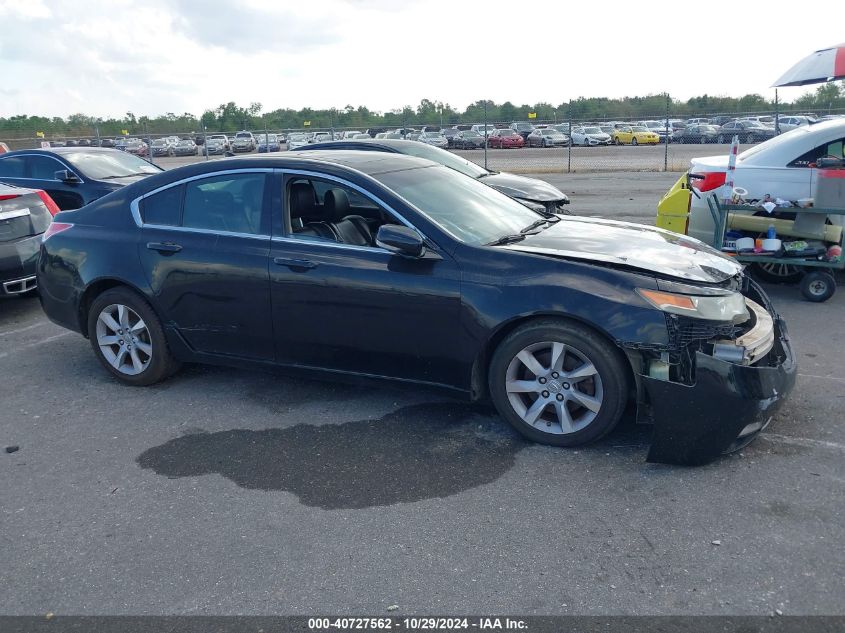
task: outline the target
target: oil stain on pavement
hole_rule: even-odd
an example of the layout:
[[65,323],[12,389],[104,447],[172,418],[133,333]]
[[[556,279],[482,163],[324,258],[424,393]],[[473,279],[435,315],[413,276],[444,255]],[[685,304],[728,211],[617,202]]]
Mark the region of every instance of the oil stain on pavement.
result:
[[516,454],[528,444],[498,418],[476,407],[452,402],[403,407],[379,419],[320,425],[298,424],[289,428],[254,431],[239,429],[210,433],[194,433],[177,438],[143,452],[136,461],[142,467],[168,477],[192,477],[208,474],[221,474],[244,488],[270,491],[283,490],[295,494],[304,505],[326,509],[358,509],[449,496],[496,480],[514,466]]

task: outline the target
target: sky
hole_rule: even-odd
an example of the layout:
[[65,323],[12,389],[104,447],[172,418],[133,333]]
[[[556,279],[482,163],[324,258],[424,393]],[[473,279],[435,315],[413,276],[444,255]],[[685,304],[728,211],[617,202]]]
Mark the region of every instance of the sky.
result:
[[[680,101],[701,94],[736,96],[756,92],[773,99],[772,83],[802,56],[845,40],[842,24],[845,9],[840,2],[821,0],[806,6],[757,1],[692,3],[611,1],[576,8],[562,1],[364,0],[0,0],[0,118],[21,114],[65,117],[76,112],[105,118],[131,111],[137,116],[188,112],[196,115],[231,100],[243,106],[260,101],[265,112],[280,108],[367,106],[376,112],[417,105],[423,98],[447,103],[460,110],[476,100],[510,101],[517,105],[544,102],[556,104],[580,97],[623,97],[667,92]],[[789,101],[806,92],[808,88],[781,88],[779,98]]]

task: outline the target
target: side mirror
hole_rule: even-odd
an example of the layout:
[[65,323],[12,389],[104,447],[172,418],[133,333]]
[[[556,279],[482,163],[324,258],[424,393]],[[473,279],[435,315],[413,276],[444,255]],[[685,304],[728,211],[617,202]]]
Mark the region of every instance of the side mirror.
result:
[[419,258],[423,256],[425,252],[425,248],[423,240],[417,231],[408,227],[401,225],[386,224],[380,227],[376,236],[376,244],[392,253],[412,258]]
[[67,183],[76,183],[80,182],[78,177],[70,171],[66,170],[59,170],[54,173],[54,179]]

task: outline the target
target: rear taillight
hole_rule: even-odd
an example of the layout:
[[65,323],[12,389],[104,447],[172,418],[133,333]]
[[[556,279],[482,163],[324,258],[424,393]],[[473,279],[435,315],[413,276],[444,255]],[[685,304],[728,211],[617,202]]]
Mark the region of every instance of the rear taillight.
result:
[[38,190],[36,193],[42,201],[52,216],[54,216],[61,211],[59,208],[50,196],[46,192],[42,190]]
[[701,192],[707,192],[718,188],[724,185],[726,180],[726,172],[705,172],[700,174],[690,174],[690,177],[700,181],[696,186]]
[[20,194],[12,194],[8,195],[0,195],[0,201],[8,200],[20,197]]
[[52,222],[42,236],[42,242],[44,242],[54,235],[60,233],[69,229],[73,227],[73,224],[69,223],[56,222]]

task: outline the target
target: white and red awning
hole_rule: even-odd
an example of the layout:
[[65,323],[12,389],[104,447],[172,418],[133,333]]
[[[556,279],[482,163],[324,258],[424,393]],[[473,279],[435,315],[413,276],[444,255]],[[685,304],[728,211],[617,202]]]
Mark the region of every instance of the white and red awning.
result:
[[801,60],[775,82],[772,87],[798,86],[825,82],[845,78],[845,43],[837,46],[819,50]]

